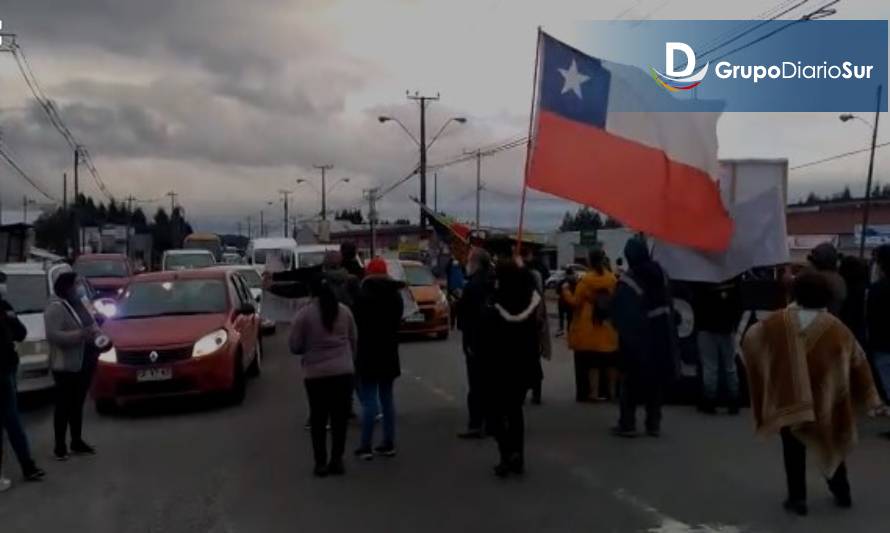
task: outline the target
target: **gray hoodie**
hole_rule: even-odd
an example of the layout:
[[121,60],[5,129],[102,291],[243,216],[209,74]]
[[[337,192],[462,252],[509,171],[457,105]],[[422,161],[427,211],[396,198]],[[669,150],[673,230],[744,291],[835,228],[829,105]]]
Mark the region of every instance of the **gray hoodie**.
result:
[[321,312],[317,300],[311,299],[297,311],[292,326],[289,341],[289,346],[292,353],[302,356],[302,365],[306,379],[354,374],[354,358],[357,348],[357,328],[351,311],[343,304],[339,304],[339,311],[331,332],[325,328],[321,318]]

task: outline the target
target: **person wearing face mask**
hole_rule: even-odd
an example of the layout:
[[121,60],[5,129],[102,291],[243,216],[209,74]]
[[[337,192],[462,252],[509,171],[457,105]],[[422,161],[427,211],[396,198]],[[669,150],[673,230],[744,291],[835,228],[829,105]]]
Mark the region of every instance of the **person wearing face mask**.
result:
[[[5,431],[9,436],[10,444],[18,460],[25,479],[33,482],[40,479],[46,474],[37,467],[33,459],[17,406],[17,390],[16,377],[19,360],[14,343],[25,340],[27,331],[24,325],[19,319],[11,305],[5,299],[7,292],[6,275],[0,271],[0,466],[2,466],[2,436]],[[0,475],[0,492],[10,488],[11,482]]]
[[66,438],[70,428],[70,452],[77,455],[95,455],[95,449],[82,439],[82,421],[83,407],[95,370],[100,350],[96,345],[101,333],[97,324],[87,305],[86,299],[76,273],[68,272],[60,274],[54,284],[54,294],[43,313],[47,339],[50,345],[50,363],[55,383],[55,410],[54,417],[55,445],[54,452],[56,459],[63,461],[69,458],[69,449]]

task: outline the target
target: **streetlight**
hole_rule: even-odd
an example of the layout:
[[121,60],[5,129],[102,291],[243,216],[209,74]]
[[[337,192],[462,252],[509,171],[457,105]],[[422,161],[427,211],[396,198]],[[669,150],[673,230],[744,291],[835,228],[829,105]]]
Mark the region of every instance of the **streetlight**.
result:
[[426,219],[424,215],[423,207],[427,205],[426,198],[426,181],[427,151],[451,123],[465,124],[468,120],[464,117],[451,117],[446,121],[428,144],[426,142],[426,119],[425,115],[426,109],[426,104],[428,100],[438,100],[438,95],[435,97],[423,97],[418,95],[412,96],[409,95],[409,99],[418,100],[420,103],[420,140],[417,139],[404,124],[395,117],[387,116],[378,116],[378,122],[383,123],[391,121],[396,122],[405,132],[418,146],[420,150],[420,161],[419,170],[421,181],[420,199],[421,207],[420,220],[421,228],[426,228]]
[[[261,237],[265,237],[266,235],[264,219],[264,208],[260,208],[260,224],[259,233]],[[272,201],[267,201],[265,205],[270,207],[275,203]]]
[[343,177],[336,181],[329,187],[325,187],[324,182],[321,188],[314,185],[314,183],[307,179],[299,178],[296,181],[297,184],[307,184],[315,190],[321,197],[321,214],[322,220],[326,220],[327,210],[327,194],[331,192],[337,186],[342,183],[349,183],[352,179],[348,177]]
[[878,84],[877,91],[877,107],[873,124],[858,116],[849,113],[840,115],[839,118],[842,122],[848,122],[852,120],[859,120],[872,128],[872,139],[863,211],[863,215],[861,229],[859,255],[860,259],[864,259],[865,251],[866,237],[869,221],[874,165],[874,160],[878,130],[883,86]]

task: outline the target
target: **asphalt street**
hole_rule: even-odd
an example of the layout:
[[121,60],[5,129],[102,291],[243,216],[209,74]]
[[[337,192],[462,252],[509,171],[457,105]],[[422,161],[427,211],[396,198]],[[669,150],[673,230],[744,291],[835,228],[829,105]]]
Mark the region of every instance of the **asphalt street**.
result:
[[[90,405],[85,423],[87,439],[99,449],[98,456],[57,463],[51,459],[51,409],[45,401],[32,400],[25,417],[36,456],[49,475],[42,483],[22,483],[16,467],[11,472],[15,487],[0,496],[0,531],[4,533],[56,531],[100,533],[283,532],[641,532],[887,532],[890,514],[887,485],[890,480],[890,441],[880,435],[890,428],[888,421],[865,421],[862,427],[862,441],[849,462],[856,506],[847,512],[835,508],[815,469],[810,474],[810,517],[792,518],[781,509],[784,487],[779,439],[759,440],[753,436],[750,415],[706,417],[687,407],[668,407],[662,439],[619,440],[607,433],[617,414],[614,404],[580,405],[573,403],[571,356],[559,339],[554,361],[545,365],[544,406],[527,408],[527,475],[522,479],[496,480],[490,472],[497,455],[492,441],[464,442],[454,436],[464,426],[464,368],[457,335],[447,341],[417,340],[403,345],[403,377],[396,383],[399,457],[362,464],[349,457],[345,478],[313,479],[309,435],[302,427],[307,413],[298,359],[286,353],[283,332],[265,340],[266,354],[262,376],[250,383],[245,404],[227,408],[208,401],[179,401],[141,407],[112,417],[98,417]],[[358,427],[351,426],[348,450],[355,448]]]

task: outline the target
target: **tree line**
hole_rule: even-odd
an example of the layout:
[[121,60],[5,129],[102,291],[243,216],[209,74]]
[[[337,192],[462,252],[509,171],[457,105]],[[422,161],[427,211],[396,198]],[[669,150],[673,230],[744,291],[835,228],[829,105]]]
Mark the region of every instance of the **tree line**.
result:
[[558,231],[584,231],[604,229],[613,229],[623,227],[617,219],[606,217],[605,218],[598,212],[586,206],[582,206],[573,214],[570,212],[566,212]]
[[114,225],[131,226],[136,234],[152,234],[153,252],[158,255],[169,249],[182,247],[183,238],[193,232],[191,224],[186,220],[180,207],[174,208],[172,216],[162,207],[158,208],[150,221],[143,209],[137,206],[131,210],[127,204],[111,199],[107,205],[102,202],[97,203],[90,197],[80,194],[68,209],[58,208],[55,211],[44,213],[33,223],[36,245],[61,255],[68,255],[69,247],[74,237],[75,217],[76,212],[81,227],[100,227]]

